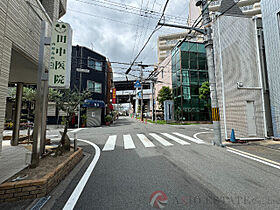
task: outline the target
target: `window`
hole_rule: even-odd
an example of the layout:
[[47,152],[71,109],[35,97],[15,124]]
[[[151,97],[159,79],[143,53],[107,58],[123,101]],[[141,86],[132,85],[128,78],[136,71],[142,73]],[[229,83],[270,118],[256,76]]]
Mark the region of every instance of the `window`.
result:
[[99,71],[102,71],[102,62],[100,62],[96,61],[95,64],[96,64],[95,69]]
[[100,83],[88,80],[87,83],[87,90],[93,92],[98,93],[102,93],[102,83]]
[[94,69],[94,65],[95,63],[93,59],[89,58],[88,59],[88,67]]
[[94,69],[98,71],[102,71],[102,65],[103,67],[102,62],[98,61],[96,61],[93,59],[89,57],[88,60],[88,67]]

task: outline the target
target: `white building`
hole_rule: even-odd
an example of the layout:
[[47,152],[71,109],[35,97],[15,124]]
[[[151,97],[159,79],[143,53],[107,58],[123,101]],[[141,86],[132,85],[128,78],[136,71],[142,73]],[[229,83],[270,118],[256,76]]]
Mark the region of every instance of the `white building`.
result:
[[280,0],[263,0],[261,3],[263,22],[265,48],[267,67],[268,78],[269,84],[271,104],[271,108],[273,128],[274,136],[276,137],[280,137],[280,82],[279,84],[280,78],[280,74],[279,70],[280,62],[280,35],[279,37],[280,31],[279,27],[280,25]]

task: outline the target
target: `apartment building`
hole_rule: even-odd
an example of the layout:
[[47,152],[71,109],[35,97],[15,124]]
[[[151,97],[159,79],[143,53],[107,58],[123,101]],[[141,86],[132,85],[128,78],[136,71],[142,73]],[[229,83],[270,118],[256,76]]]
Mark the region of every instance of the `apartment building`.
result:
[[[8,92],[8,84],[17,85],[17,90],[21,93],[24,84],[36,84],[37,76],[37,71],[39,51],[40,34],[41,30],[41,22],[46,21],[48,25],[47,35],[50,36],[52,22],[58,19],[64,15],[66,11],[66,4],[67,0],[28,0],[24,1],[16,0],[1,0],[0,3],[0,78],[0,150],[1,150],[3,135],[2,136],[5,121],[6,99]],[[46,66],[47,68],[49,51],[47,49],[46,56]],[[20,107],[21,100],[18,100],[17,106]]]
[[219,12],[222,6],[223,7],[227,7],[229,4],[231,7],[233,1],[234,2],[238,2],[237,5],[240,8],[244,15],[252,17],[254,16],[261,15],[261,9],[260,4],[261,0],[230,0],[226,1],[220,0],[213,0],[210,4],[209,8],[210,12]]

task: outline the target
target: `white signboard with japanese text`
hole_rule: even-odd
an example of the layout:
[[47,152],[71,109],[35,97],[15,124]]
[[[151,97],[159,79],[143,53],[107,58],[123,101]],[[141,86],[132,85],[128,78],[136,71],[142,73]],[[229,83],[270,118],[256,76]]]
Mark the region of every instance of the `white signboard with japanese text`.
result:
[[72,30],[69,24],[61,22],[54,22],[53,24],[51,40],[51,45],[49,71],[49,86],[55,88],[68,89],[70,86],[71,65],[72,43]]

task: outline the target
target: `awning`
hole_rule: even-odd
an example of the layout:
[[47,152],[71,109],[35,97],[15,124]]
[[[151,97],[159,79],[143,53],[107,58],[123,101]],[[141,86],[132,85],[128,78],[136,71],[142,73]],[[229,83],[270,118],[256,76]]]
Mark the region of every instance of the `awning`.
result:
[[89,107],[104,108],[105,106],[105,105],[104,101],[100,100],[95,100],[87,99],[83,102],[85,103],[81,106],[85,107]]

